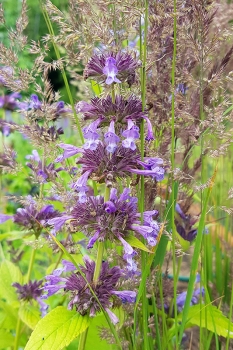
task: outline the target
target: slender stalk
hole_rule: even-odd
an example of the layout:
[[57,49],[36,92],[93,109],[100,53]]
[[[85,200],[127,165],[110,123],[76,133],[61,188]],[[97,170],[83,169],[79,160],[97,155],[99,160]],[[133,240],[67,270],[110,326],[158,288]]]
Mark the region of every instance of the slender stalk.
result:
[[82,332],[80,336],[78,350],[83,350],[85,349],[86,339],[87,339],[88,327],[83,333]]
[[173,8],[174,16],[173,31],[174,35],[173,44],[173,51],[172,70],[171,75],[172,89],[171,118],[172,116],[171,125],[171,165],[172,171],[171,182],[172,180],[171,187],[172,187],[171,198],[172,205],[171,210],[171,217],[172,237],[172,241],[171,245],[172,247],[173,265],[174,283],[173,288],[174,286],[174,310],[175,328],[176,332],[175,337],[176,345],[176,349],[179,349],[178,342],[178,330],[177,311],[176,296],[177,290],[178,270],[176,273],[176,262],[175,239],[175,234],[176,230],[175,225],[175,183],[174,179],[175,159],[175,80],[176,58],[176,50],[177,52],[176,46],[177,42],[176,41],[177,33],[176,0],[174,0],[173,4],[174,10]]
[[[144,43],[143,41],[141,17],[140,20],[140,58],[142,59],[141,78],[141,88],[142,108],[143,112],[145,110],[146,84],[146,69],[147,47],[147,41],[148,19],[148,13],[149,1],[145,0],[145,9],[144,32]],[[146,282],[143,287],[142,300],[142,317],[143,339],[143,347],[145,350],[150,349],[149,343],[148,332],[148,301],[146,295]],[[144,205],[145,194],[144,187],[144,176],[141,176],[140,185],[140,205],[141,221],[143,221]],[[144,148],[145,150],[144,141],[144,119],[141,123],[140,131],[141,151],[141,157],[143,161],[144,155]],[[142,251],[141,256],[142,272],[145,268],[147,260],[147,256],[146,252]]]

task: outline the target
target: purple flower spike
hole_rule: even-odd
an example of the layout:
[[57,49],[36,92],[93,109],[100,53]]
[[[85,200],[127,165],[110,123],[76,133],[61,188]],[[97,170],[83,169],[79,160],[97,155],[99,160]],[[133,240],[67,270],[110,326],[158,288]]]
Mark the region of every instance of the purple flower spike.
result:
[[129,291],[123,290],[125,291],[113,291],[112,294],[117,295],[122,301],[124,303],[128,302],[129,303],[135,303],[137,294],[135,294],[137,293],[133,291]]
[[79,201],[81,203],[85,203],[87,198],[86,193],[88,191],[89,187],[87,186],[87,182],[90,172],[91,171],[86,171],[78,180],[78,181],[71,186],[73,188],[78,191]]
[[100,118],[95,121],[91,123],[88,127],[83,128],[83,130],[84,138],[88,140],[83,146],[84,149],[96,150],[97,147],[99,142],[99,135],[96,130],[101,121],[101,118]]
[[115,213],[116,211],[116,207],[113,202],[109,201],[107,201],[106,203],[105,201],[104,208],[105,206],[105,211],[109,214]]
[[99,229],[89,241],[87,247],[87,249],[89,249],[93,248],[94,245],[98,238],[99,238],[100,231]]
[[107,145],[106,149],[108,153],[114,153],[117,147],[117,143],[119,143],[120,139],[115,133],[114,122],[115,121],[111,121],[107,134],[106,132],[104,136],[105,144]]
[[117,83],[121,83],[121,82],[116,76],[118,72],[118,70],[116,66],[116,62],[115,58],[111,57],[108,57],[106,60],[105,67],[103,68],[103,72],[106,76],[107,74],[107,78],[105,82],[105,83],[109,85],[113,83],[113,82]]
[[123,147],[128,148],[129,148],[134,151],[136,148],[135,140],[139,138],[140,136],[139,131],[139,127],[134,124],[132,120],[128,120],[128,126],[127,130],[125,130],[122,134],[123,137],[126,137],[126,139],[122,141],[122,143]]

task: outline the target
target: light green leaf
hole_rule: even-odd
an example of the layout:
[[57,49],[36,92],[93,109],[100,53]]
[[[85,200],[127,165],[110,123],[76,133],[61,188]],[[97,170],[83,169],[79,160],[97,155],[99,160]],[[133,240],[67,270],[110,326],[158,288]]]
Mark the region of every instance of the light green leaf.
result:
[[1,330],[3,328],[11,330],[16,328],[17,318],[17,313],[15,309],[10,305],[5,302],[0,300],[0,315],[1,313],[0,320],[0,326]]
[[19,268],[9,261],[5,260],[1,263],[0,268],[0,282],[1,280],[0,287],[0,296],[7,300],[7,302],[11,303],[17,300],[17,295],[15,289],[12,285],[13,283],[17,282],[22,283],[22,275],[19,269]]
[[88,316],[82,316],[75,311],[71,311],[62,306],[58,306],[48,314],[44,318],[39,321],[35,329],[32,333],[30,338],[24,350],[58,350],[62,349],[66,346],[88,327],[89,323],[89,319]]
[[106,341],[101,339],[99,335],[99,327],[103,327],[108,328],[108,324],[103,314],[99,314],[99,315],[92,319],[89,327],[88,332],[85,348],[85,350],[91,350],[98,349],[105,350],[109,350],[109,345]]
[[147,252],[150,253],[152,253],[141,241],[134,236],[132,235],[130,235],[124,238],[126,242],[130,244],[131,246]]
[[13,345],[14,339],[13,335],[9,332],[7,330],[1,329],[0,329],[0,349],[4,349],[4,350]]
[[[211,304],[205,307],[201,305],[196,305],[189,308],[188,317],[187,324],[186,322],[185,328],[191,327],[195,325],[203,327],[214,333],[216,332],[219,336],[233,338],[233,325],[232,321],[229,328],[229,321],[217,307]],[[182,320],[182,315],[178,317]]]
[[37,324],[40,320],[41,319],[39,310],[35,306],[27,304],[22,304],[19,310],[19,315],[20,319],[30,328],[34,330]]

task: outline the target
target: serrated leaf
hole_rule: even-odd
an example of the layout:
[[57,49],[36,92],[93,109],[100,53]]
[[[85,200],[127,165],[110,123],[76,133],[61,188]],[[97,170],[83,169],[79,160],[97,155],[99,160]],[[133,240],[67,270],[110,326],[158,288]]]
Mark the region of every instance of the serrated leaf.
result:
[[20,319],[30,328],[34,330],[37,324],[40,320],[41,319],[39,310],[35,306],[26,304],[22,304],[19,310],[19,315]]
[[0,295],[10,303],[17,300],[17,295],[15,289],[12,285],[13,283],[17,282],[22,283],[22,275],[19,269],[19,268],[9,261],[5,260],[1,263],[0,268],[0,282],[1,280],[0,287]]
[[[232,321],[229,328],[229,319],[225,316],[223,314],[217,307],[211,304],[205,307],[201,305],[196,305],[189,308],[188,317],[188,321],[185,327],[186,329],[194,325],[205,328],[214,333],[216,332],[219,336],[233,338],[233,325]],[[182,315],[178,317],[182,320]]]
[[4,350],[13,345],[14,341],[14,338],[12,334],[6,330],[2,329],[0,329],[0,349],[4,349]]
[[126,242],[130,244],[131,246],[147,252],[150,253],[152,253],[141,241],[134,236],[132,235],[130,235],[124,238]]
[[73,340],[89,326],[89,320],[88,316],[82,316],[75,311],[71,311],[62,306],[58,306],[39,321],[35,329],[32,333],[30,338],[24,350],[59,350],[70,344],[72,340]]

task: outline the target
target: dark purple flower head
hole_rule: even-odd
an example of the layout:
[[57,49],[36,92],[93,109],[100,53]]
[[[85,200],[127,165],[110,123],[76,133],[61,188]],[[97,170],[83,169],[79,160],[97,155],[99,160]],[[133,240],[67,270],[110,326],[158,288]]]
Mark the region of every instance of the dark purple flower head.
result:
[[45,316],[48,306],[41,298],[43,291],[42,286],[42,282],[44,281],[40,280],[42,281],[33,281],[35,282],[29,281],[27,284],[21,285],[19,283],[15,283],[11,284],[16,288],[17,295],[18,293],[19,300],[21,300],[29,302],[33,300],[37,301],[39,303],[42,316],[42,317]]
[[42,295],[43,291],[42,286],[42,282],[44,281],[40,280],[42,281],[33,281],[35,282],[30,281],[29,283],[22,285],[21,285],[18,283],[13,283],[13,285],[16,289],[17,295],[18,293],[19,300],[29,301],[33,299],[35,300]]
[[42,231],[44,226],[46,226],[48,220],[61,215],[59,212],[54,209],[53,205],[47,205],[42,208],[43,209],[38,210],[33,202],[32,203],[24,208],[21,208],[17,209],[16,214],[9,216],[4,214],[0,214],[0,223],[2,223],[10,219],[11,219],[17,224],[31,231],[38,237]]
[[63,169],[62,167],[55,169],[55,164],[51,163],[47,165],[43,164],[41,160],[37,151],[33,150],[31,155],[26,156],[26,159],[28,159],[32,161],[25,164],[33,171],[35,179],[40,183],[45,183],[51,181],[52,181],[57,177],[57,173]]
[[[153,246],[157,243],[156,239],[159,231],[159,224],[152,218],[156,211],[149,212],[145,212],[145,219],[142,226],[140,219],[140,215],[137,210],[137,198],[129,195],[130,190],[126,188],[121,195],[117,196],[116,189],[112,188],[110,194],[110,200],[104,203],[104,197],[100,196],[95,197],[93,196],[87,197],[84,203],[77,202],[69,214],[70,218],[69,219],[75,227],[80,228],[86,235],[89,239],[88,248],[92,248],[96,241],[104,241],[108,239],[111,241],[121,242],[124,249],[124,258],[128,264],[128,269],[131,271],[136,271],[136,265],[133,259],[136,253],[126,240],[132,231],[141,235],[146,239],[151,246]],[[55,226],[59,220],[60,223],[63,217],[49,220],[49,224]]]
[[[93,282],[95,267],[95,262],[86,257],[84,258],[85,266],[80,266],[80,270],[81,270],[86,279],[86,281],[79,271],[75,271],[76,269],[74,265],[70,263],[69,270],[65,265],[69,262],[63,261],[64,268],[55,270],[52,275],[46,276],[47,281],[44,286],[44,291],[48,293],[45,298],[53,294],[62,289],[70,295],[69,309],[75,308],[81,315],[89,314],[92,317],[101,311],[100,306],[90,289],[87,283],[88,282],[102,306],[108,313],[114,323],[116,316],[111,314],[108,309],[114,307],[115,301],[120,299],[123,303],[127,302],[134,303],[136,298],[136,293],[131,291],[116,291],[117,284],[122,274],[121,270],[117,265],[110,269],[108,262],[103,262],[99,278],[97,282]],[[72,271],[70,275],[66,277],[61,277],[62,272]]]
[[[84,150],[81,157],[77,159],[77,164],[82,165],[82,173],[89,171],[89,177],[101,183],[104,182],[115,181],[120,178],[125,178],[131,175],[131,168],[138,168],[138,162],[140,159],[140,155],[137,150],[133,151],[130,149],[124,148],[123,146],[114,144],[114,140],[116,143],[118,139],[114,138],[111,144],[110,144],[109,140],[106,140],[106,146],[100,142],[94,152],[89,149]],[[109,150],[113,151],[114,148],[114,153],[110,153]]]
[[120,52],[116,54],[112,53],[100,55],[96,54],[90,59],[85,68],[84,73],[84,78],[86,79],[90,77],[101,83],[104,82],[107,84],[115,83],[119,83],[125,81],[127,81],[131,86],[134,81],[135,77],[135,71],[140,65],[140,63],[134,59],[131,55],[127,53]]
[[4,108],[3,109],[12,111],[19,107],[19,103],[18,99],[22,98],[20,97],[22,96],[18,93],[11,93],[11,94],[3,96],[0,97],[0,108]]

